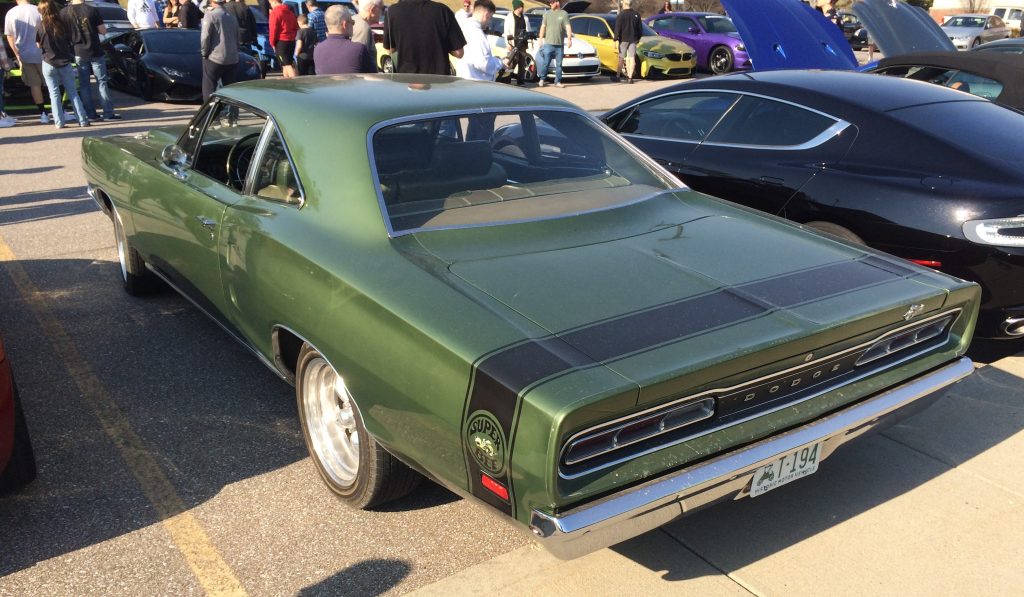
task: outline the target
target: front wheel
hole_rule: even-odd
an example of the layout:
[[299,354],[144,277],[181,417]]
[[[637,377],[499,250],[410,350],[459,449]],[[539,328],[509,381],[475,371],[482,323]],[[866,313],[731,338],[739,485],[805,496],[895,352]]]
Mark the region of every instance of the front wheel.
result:
[[718,46],[711,51],[708,62],[712,73],[717,75],[727,73],[731,71],[733,66],[733,56],[731,51],[727,48],[723,46]]
[[981,42],[980,38],[976,38],[971,42],[971,47],[972,49],[978,47],[981,43]]
[[139,296],[149,293],[153,288],[154,282],[154,276],[145,266],[144,261],[141,256],[132,246],[126,235],[119,213],[114,209],[112,215],[115,239],[123,286],[128,295]]
[[366,509],[392,501],[406,495],[419,484],[422,477],[386,451],[368,434],[355,401],[344,379],[321,354],[307,344],[301,350],[296,368],[296,397],[300,422],[309,452],[320,475],[331,490],[343,501],[356,508]]

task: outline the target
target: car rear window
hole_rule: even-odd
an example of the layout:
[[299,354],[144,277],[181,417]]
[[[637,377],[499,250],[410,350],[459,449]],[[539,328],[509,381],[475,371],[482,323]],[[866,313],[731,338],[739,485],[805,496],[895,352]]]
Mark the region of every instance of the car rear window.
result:
[[708,136],[706,143],[775,147],[794,147],[810,142],[836,123],[835,119],[791,104],[754,96],[743,96]]
[[428,229],[486,225],[563,216],[624,205],[679,186],[582,113],[558,110],[539,110],[478,113],[419,119],[386,126],[372,134],[372,152],[382,205],[392,233]]
[[978,100],[970,100],[916,106],[890,111],[891,115],[919,129],[952,141],[965,150],[996,160],[1019,166],[1020,156],[1024,156],[1024,116],[1017,112],[992,103]]

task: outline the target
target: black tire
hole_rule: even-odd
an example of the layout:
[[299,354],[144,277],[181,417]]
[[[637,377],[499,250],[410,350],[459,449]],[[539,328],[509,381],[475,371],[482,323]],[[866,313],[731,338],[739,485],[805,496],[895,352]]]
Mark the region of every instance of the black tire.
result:
[[982,44],[980,38],[975,38],[972,42],[970,48],[972,49],[977,47]]
[[139,96],[143,99],[149,101],[153,99],[151,88],[151,86],[144,72],[137,81],[136,90]]
[[521,83],[533,83],[537,81],[537,75],[533,59],[527,54],[524,64],[524,81]]
[[114,209],[111,216],[113,221],[115,239],[123,287],[130,296],[141,296],[152,292],[155,286],[155,276],[146,268],[144,260],[132,246],[126,235],[118,212]]
[[867,245],[857,234],[842,226],[831,222],[821,221],[813,221],[805,224],[807,226],[816,230],[828,233],[855,244]]
[[708,66],[712,73],[717,75],[727,73],[731,71],[733,67],[734,59],[732,52],[727,46],[715,46],[710,52],[708,58]]
[[37,469],[33,451],[29,437],[27,424],[21,406],[17,387],[15,384],[13,388],[15,422],[13,451],[5,469],[0,474],[0,493],[16,490],[26,485],[35,479],[37,475]]
[[[312,435],[319,434],[319,429],[311,429],[310,414],[307,404],[306,392],[314,391],[307,387],[307,368],[312,366],[320,370],[327,366],[333,374],[337,375],[323,356],[308,344],[304,344],[296,365],[296,398],[300,423],[309,453],[318,472],[325,483],[343,502],[357,509],[369,509],[403,497],[415,489],[422,480],[422,476],[404,464],[384,449],[368,434],[357,406],[351,409],[354,419],[354,426],[359,438],[358,447],[358,465],[353,479],[347,483],[342,482],[329,472],[322,455],[315,447]],[[355,400],[348,393],[348,398],[354,406]]]
[[390,56],[383,56],[380,61],[380,69],[382,73],[389,74],[393,74],[395,71],[393,62]]

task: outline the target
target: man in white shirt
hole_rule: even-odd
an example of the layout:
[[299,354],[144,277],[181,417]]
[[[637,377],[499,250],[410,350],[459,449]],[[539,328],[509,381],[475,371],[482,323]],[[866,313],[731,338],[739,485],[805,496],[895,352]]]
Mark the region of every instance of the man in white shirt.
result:
[[127,9],[128,20],[135,29],[143,29],[156,28],[160,26],[156,7],[153,0],[128,0]]
[[22,82],[30,88],[31,95],[40,115],[40,123],[49,124],[42,93],[43,78],[42,73],[42,51],[36,42],[36,34],[41,22],[40,14],[37,8],[27,0],[17,0],[17,5],[6,13],[4,31],[7,41],[14,51],[15,57],[20,66]]
[[493,81],[503,65],[503,60],[493,56],[488,38],[484,31],[488,25],[495,11],[495,6],[492,0],[476,0],[471,16],[459,21],[466,43],[463,49],[464,55],[456,62],[456,75],[462,78],[487,81]]

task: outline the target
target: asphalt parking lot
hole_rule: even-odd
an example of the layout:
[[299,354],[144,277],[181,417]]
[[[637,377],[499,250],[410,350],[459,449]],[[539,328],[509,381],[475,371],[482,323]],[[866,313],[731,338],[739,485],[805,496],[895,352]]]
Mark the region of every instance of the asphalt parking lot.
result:
[[[86,195],[78,151],[82,135],[127,134],[187,121],[196,107],[153,103],[117,95],[125,121],[63,131],[27,122],[0,134],[0,330],[19,385],[40,469],[39,478],[24,491],[0,498],[0,595],[154,595],[227,594],[286,595],[469,594],[602,595],[637,594],[900,595],[1019,594],[1024,583],[1018,545],[1024,534],[1024,481],[1017,471],[1024,448],[1024,344],[977,342],[970,354],[981,367],[973,377],[952,388],[938,406],[900,426],[845,447],[812,476],[759,498],[722,505],[615,547],[572,562],[558,562],[534,546],[528,538],[480,508],[428,483],[412,496],[377,512],[356,512],[341,505],[320,482],[306,452],[296,418],[293,391],[183,299],[169,291],[139,300],[122,292],[110,223]],[[667,83],[613,84],[600,82],[543,91],[562,95],[589,110],[605,109]]]

